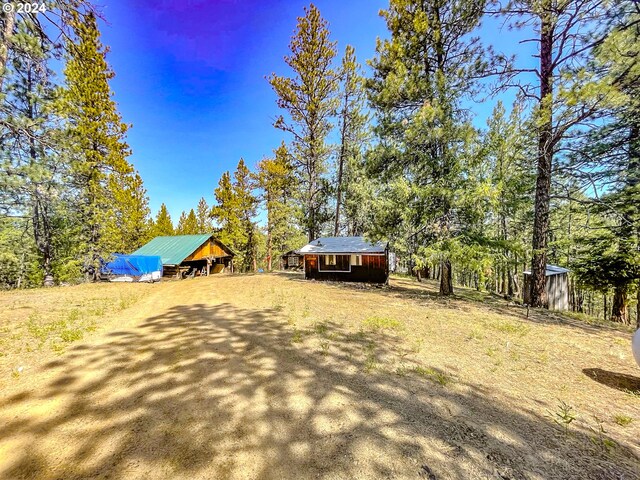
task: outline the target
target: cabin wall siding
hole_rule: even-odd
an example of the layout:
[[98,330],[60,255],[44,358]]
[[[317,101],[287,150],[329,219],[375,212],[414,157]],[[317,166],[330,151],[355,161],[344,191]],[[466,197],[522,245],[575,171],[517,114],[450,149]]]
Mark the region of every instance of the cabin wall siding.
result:
[[331,281],[356,282],[379,283],[386,283],[388,276],[388,258],[386,254],[384,255],[362,255],[362,266],[351,265],[350,272],[342,272],[320,271],[319,266],[320,260],[318,255],[304,255],[305,277],[307,279]]

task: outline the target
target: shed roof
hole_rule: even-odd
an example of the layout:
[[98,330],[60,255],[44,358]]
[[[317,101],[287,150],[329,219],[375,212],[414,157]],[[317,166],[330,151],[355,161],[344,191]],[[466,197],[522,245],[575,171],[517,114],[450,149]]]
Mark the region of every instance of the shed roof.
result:
[[186,258],[192,254],[212,236],[212,234],[200,234],[196,235],[187,235],[165,236],[156,237],[133,253],[133,255],[157,255],[161,257],[163,265],[178,265]]
[[[566,269],[566,268],[554,265],[548,264],[546,266],[545,275],[547,276],[551,276],[566,273],[567,273],[571,270]],[[523,273],[527,275],[531,275],[531,271],[524,271]]]
[[364,237],[360,236],[352,237],[322,237],[314,240],[300,249],[300,254],[337,253],[353,253],[357,254],[366,253],[384,253],[386,249],[387,245],[381,242],[373,243],[366,241]]

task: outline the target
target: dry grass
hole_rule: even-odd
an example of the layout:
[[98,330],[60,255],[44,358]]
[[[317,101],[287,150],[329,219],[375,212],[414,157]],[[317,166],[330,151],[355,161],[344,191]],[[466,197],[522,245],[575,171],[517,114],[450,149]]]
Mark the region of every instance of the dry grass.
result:
[[[0,435],[0,477],[74,478],[91,476],[201,478],[412,478],[433,475],[437,478],[640,478],[639,458],[640,375],[630,353],[630,332],[545,312],[527,311],[487,295],[458,288],[456,298],[440,299],[434,284],[396,278],[385,288],[303,281],[299,275],[259,275],[251,276],[219,276],[158,285],[135,293],[150,297],[105,323],[102,333],[90,333],[61,356],[43,346],[40,355],[58,359],[8,381],[1,400],[0,421],[8,427]],[[65,296],[54,319],[33,305],[21,315],[24,323],[35,309],[46,326],[68,317],[79,299],[117,298],[124,292],[110,286],[88,286],[58,291]],[[57,295],[52,290],[2,294],[0,305],[31,301],[19,295]],[[4,345],[14,365],[25,349]],[[27,327],[15,327],[7,315],[0,325],[31,335]],[[64,328],[54,327],[61,341]]]
[[151,286],[146,284],[95,284],[86,285],[17,291],[0,291],[0,386],[4,383],[8,370],[14,379],[23,374],[26,368],[31,368],[50,353],[62,354],[71,343],[81,340],[86,336],[112,326],[110,322],[118,313],[138,302]]

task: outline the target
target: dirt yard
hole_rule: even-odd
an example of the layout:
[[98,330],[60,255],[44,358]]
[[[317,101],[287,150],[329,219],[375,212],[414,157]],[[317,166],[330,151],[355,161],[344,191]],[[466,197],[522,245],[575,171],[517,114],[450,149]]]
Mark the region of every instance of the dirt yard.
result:
[[435,285],[394,278],[390,287],[373,288],[305,281],[298,275],[220,276],[151,285],[92,285],[0,294],[0,478],[245,479],[361,478],[640,479],[640,372],[630,353],[630,332],[540,312],[530,313],[489,296],[461,289],[450,301],[437,298]]

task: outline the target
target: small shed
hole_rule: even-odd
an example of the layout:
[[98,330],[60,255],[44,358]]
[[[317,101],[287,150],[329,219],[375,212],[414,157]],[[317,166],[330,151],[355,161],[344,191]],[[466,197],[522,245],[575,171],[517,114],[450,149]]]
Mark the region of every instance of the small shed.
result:
[[233,271],[233,251],[218,240],[211,234],[158,236],[134,252],[133,255],[156,255],[161,257],[164,272],[165,276],[173,276],[180,278],[187,273],[191,275],[217,273],[226,270]]
[[282,261],[282,268],[285,270],[297,270],[302,269],[303,265],[303,256],[299,250],[290,250],[282,255],[281,259]]
[[376,243],[370,243],[360,236],[355,237],[322,237],[314,240],[300,249],[300,253],[304,256],[305,279],[344,281],[379,283],[386,283],[389,275],[389,259],[388,244],[380,242]]
[[[548,300],[548,309],[563,311],[569,309],[569,280],[568,276],[569,270],[563,267],[547,264],[545,273],[546,277],[546,288]],[[524,271],[524,303],[529,305],[531,293],[531,271]]]

